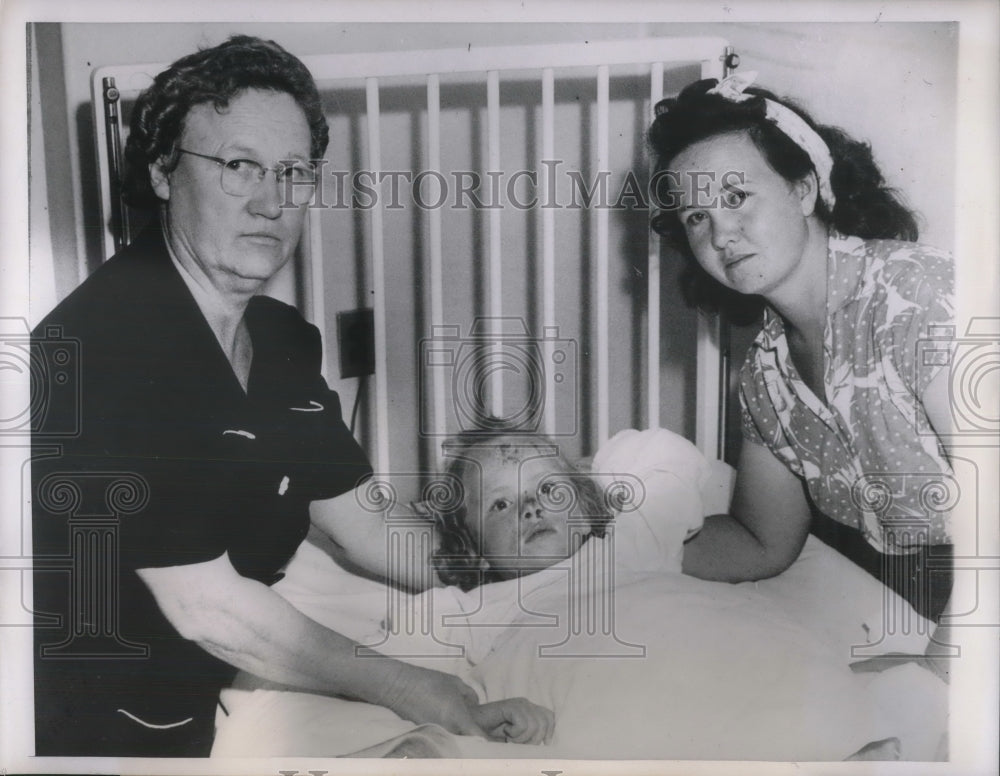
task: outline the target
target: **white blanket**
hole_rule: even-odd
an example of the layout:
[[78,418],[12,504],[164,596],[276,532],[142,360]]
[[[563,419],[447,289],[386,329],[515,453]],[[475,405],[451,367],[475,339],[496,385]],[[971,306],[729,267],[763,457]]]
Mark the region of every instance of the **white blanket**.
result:
[[842,760],[872,741],[898,737],[905,757],[932,757],[944,724],[943,685],[928,672],[906,670],[914,686],[895,699],[909,703],[935,695],[938,703],[922,704],[918,728],[879,701],[886,675],[854,674],[833,647],[797,623],[773,601],[751,587],[702,582],[680,574],[665,574],[615,585],[612,618],[601,618],[601,602],[588,594],[581,603],[598,612],[598,617],[577,616],[578,634],[559,585],[522,595],[522,604],[533,619],[550,612],[569,622],[560,639],[540,628],[509,628],[474,672],[489,699],[521,695],[555,710],[558,724],[550,755],[565,758],[763,760]]
[[[575,557],[529,577],[481,587],[467,593],[451,587],[410,596],[347,573],[316,547],[305,542],[275,589],[307,615],[379,652],[461,676],[487,701],[522,695],[556,712],[556,731],[551,745],[541,748],[452,736],[433,726],[417,727],[383,708],[303,693],[262,690],[225,690],[213,756],[437,755],[447,757],[665,759],[842,760],[872,741],[897,737],[902,759],[921,760],[934,758],[947,727],[947,686],[925,669],[909,664],[874,673],[852,673],[849,663],[878,653],[922,653],[931,626],[876,580],[812,537],[791,569],[772,580],[734,585],[697,580],[672,569],[680,557],[665,545],[684,538],[695,502],[716,486],[687,469],[683,480],[668,476],[669,492],[651,487],[647,504],[658,514],[667,503],[681,519],[659,523],[640,509],[621,516],[609,539],[588,541]],[[674,560],[652,569],[650,546]],[[653,469],[636,473],[648,482]],[[367,650],[358,659],[380,659]],[[610,456],[619,466],[628,456]],[[648,435],[630,441],[649,443]]]
[[[462,676],[487,700],[522,695],[556,711],[556,737],[543,749],[447,736],[431,727],[416,731],[423,750],[443,756],[490,757],[841,760],[875,739],[900,738],[902,759],[932,759],[947,725],[947,687],[929,672],[913,664],[857,675],[848,668],[850,647],[866,643],[843,636],[831,642],[825,632],[837,622],[864,622],[847,614],[801,621],[791,600],[799,596],[800,586],[708,583],[679,574],[663,574],[616,585],[612,600],[602,588],[572,599],[582,607],[570,610],[565,569],[551,569],[520,583],[520,605],[514,581],[466,593],[450,588],[403,599],[380,585],[347,574],[313,545],[303,544],[280,590],[314,619],[402,659]],[[228,690],[222,696],[230,716],[221,716],[213,756],[334,756],[356,753],[402,736],[417,728],[386,709],[309,694],[268,690]],[[427,600],[432,599],[433,632],[386,631],[383,621],[388,610],[428,615]],[[791,574],[839,566],[842,559],[813,538]],[[600,613],[610,599],[614,606],[610,622],[576,614],[591,607]],[[516,614],[502,614],[501,603],[513,600]],[[326,585],[341,586],[341,594],[318,594]],[[867,588],[867,579],[859,576],[846,587]]]

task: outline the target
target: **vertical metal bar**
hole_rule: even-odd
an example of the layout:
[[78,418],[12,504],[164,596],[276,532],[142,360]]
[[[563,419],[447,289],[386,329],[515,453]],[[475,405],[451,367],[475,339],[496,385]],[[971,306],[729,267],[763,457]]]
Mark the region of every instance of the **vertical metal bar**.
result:
[[697,314],[696,381],[696,445],[705,457],[714,457],[717,451],[720,422],[720,395],[721,385],[720,378],[719,319],[717,315],[698,310]]
[[[542,211],[543,317],[543,361],[545,380],[544,428],[547,435],[553,435],[556,429],[555,372],[550,368],[553,363],[556,330],[555,311],[555,212],[553,207],[542,207]],[[542,73],[542,160],[554,161],[554,72],[552,68],[545,68]],[[544,165],[541,172],[542,182],[542,203],[553,202],[557,192],[549,190],[550,178]]]
[[[660,321],[661,311],[660,286],[661,256],[659,236],[648,228],[647,286],[647,424],[648,428],[657,428],[660,422]],[[650,80],[650,119],[653,116],[656,104],[663,98],[663,62],[652,64]],[[650,166],[650,176],[654,171],[655,160]]]
[[[598,206],[597,211],[597,259],[596,263],[597,287],[597,399],[598,421],[597,426],[597,447],[609,438],[609,302],[608,298],[609,284],[608,275],[609,253],[609,214],[607,206]],[[599,177],[609,170],[609,66],[600,65],[597,72],[597,149],[596,170]]]
[[104,77],[102,81],[109,174],[111,213],[111,218],[116,253],[131,242],[130,226],[127,208],[122,197],[122,166],[120,120],[118,106],[120,95],[113,77]]
[[[308,274],[309,282],[308,298],[304,301],[308,306],[306,313],[307,317],[320,331],[323,337],[327,337],[325,306],[325,281],[323,261],[322,226],[319,208],[310,208],[306,219],[307,233],[303,248],[304,250],[303,261],[307,266],[305,270]],[[321,371],[323,375],[327,375],[327,350],[323,348]]]
[[[696,420],[696,445],[705,457],[717,457],[720,436],[724,438],[723,420],[721,414],[723,400],[722,393],[725,389],[725,381],[720,380],[721,355],[719,346],[720,334],[720,321],[718,316],[699,311],[697,315]],[[704,60],[701,69],[703,78],[722,78],[724,70],[724,54],[716,59]]]
[[728,416],[728,411],[730,400],[730,385],[729,381],[730,363],[731,327],[728,316],[723,312],[719,312],[719,380],[720,384],[719,397],[719,419],[717,445],[717,460],[726,460]]
[[[730,382],[732,327],[730,320],[724,313],[720,313],[719,328],[720,351],[719,356],[720,382],[719,401],[718,456],[719,460],[727,460],[730,390]],[[736,70],[741,61],[733,46],[726,46],[723,55],[723,76],[728,76]]]
[[[389,438],[387,352],[386,344],[384,228],[383,207],[380,188],[376,186],[375,201],[371,210],[371,249],[374,293],[373,308],[375,348],[376,422],[376,448],[377,472],[389,473]],[[379,85],[377,78],[366,78],[366,87],[368,150],[368,167],[378,182],[381,170]]]
[[[494,357],[498,363],[502,360],[503,345],[501,341],[503,330],[501,318],[502,314],[502,264],[500,202],[490,202],[493,208],[489,212],[489,272],[490,278],[489,315],[491,319],[492,333],[496,340],[494,345],[495,351]],[[491,70],[487,74],[488,177],[492,171],[495,175],[500,169],[500,126],[499,71]],[[491,384],[491,414],[497,418],[504,418],[503,385],[503,369],[493,369]],[[491,179],[490,186],[492,199],[493,188]]]
[[[442,217],[440,208],[430,208],[428,214],[430,262],[431,318],[431,331],[436,333],[444,323],[443,282]],[[440,100],[440,80],[438,74],[430,74],[427,81],[428,136],[428,170],[440,173],[441,161]],[[441,369],[434,369],[432,390],[433,402],[433,426],[435,430],[435,439],[439,440],[446,434],[447,426],[445,391],[445,377]],[[439,445],[435,443],[435,459],[440,463],[442,452]],[[423,402],[426,397],[419,397]]]

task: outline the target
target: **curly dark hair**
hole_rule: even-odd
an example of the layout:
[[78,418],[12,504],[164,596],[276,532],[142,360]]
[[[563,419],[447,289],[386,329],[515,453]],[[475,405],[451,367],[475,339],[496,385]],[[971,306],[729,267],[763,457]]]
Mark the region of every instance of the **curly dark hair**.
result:
[[140,94],[133,109],[129,136],[126,143],[123,193],[127,203],[134,208],[152,208],[159,204],[150,182],[149,165],[161,158],[167,159],[166,172],[175,168],[179,156],[175,146],[182,133],[187,115],[194,106],[211,102],[218,111],[226,108],[232,99],[250,88],[287,93],[301,106],[308,122],[311,136],[310,158],[319,159],[325,152],[329,137],[329,131],[318,90],[311,74],[302,62],[275,42],[244,35],[237,35],[216,46],[182,57],[156,76],[152,85]]
[[[750,87],[743,92],[754,97],[739,103],[706,92],[718,84],[717,79],[705,79],[690,84],[675,98],[664,99],[656,105],[656,117],[648,133],[648,140],[656,160],[656,171],[668,171],[671,163],[685,148],[710,137],[733,132],[745,132],[774,171],[789,181],[798,181],[815,169],[807,153],[766,118],[765,99],[780,103],[798,114],[827,144],[833,160],[831,184],[836,200],[832,213],[822,199],[817,199],[816,214],[824,224],[844,234],[867,238],[917,240],[918,230],[915,214],[904,205],[898,193],[888,187],[873,157],[870,145],[853,139],[841,129],[816,124],[807,112],[790,100],[780,99],[765,89]],[[762,298],[742,295],[718,282],[698,265],[689,246],[676,208],[664,207],[652,218],[652,227],[685,259],[681,275],[681,288],[687,302],[711,311],[722,310],[735,322],[748,322],[758,316],[764,303]],[[670,201],[658,195],[659,204]]]
[[[507,430],[489,434],[480,433],[461,435],[444,443],[445,449],[452,458],[447,468],[447,476],[462,487],[460,503],[450,510],[434,511],[433,516],[441,537],[439,549],[433,555],[432,562],[441,580],[448,585],[455,585],[466,591],[487,583],[509,579],[517,574],[517,570],[490,567],[468,528],[469,509],[466,499],[468,478],[478,475],[482,456],[492,454],[507,457],[522,456],[525,448],[548,450],[554,446],[550,439],[534,434]],[[572,520],[589,526],[587,537],[603,537],[612,514],[597,485],[589,475],[573,466],[560,454],[555,456],[564,473],[569,476],[574,486],[575,500],[567,505]]]

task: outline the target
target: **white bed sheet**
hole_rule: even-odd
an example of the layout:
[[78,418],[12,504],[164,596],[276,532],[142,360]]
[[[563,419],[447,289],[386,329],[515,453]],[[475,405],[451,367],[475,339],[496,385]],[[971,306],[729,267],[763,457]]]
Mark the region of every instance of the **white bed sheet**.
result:
[[[383,708],[305,693],[260,689],[225,690],[221,699],[229,714],[220,714],[213,756],[414,756],[587,759],[842,760],[874,740],[899,738],[901,760],[929,760],[939,755],[947,727],[947,685],[924,668],[909,663],[873,673],[852,673],[851,662],[887,653],[923,654],[932,627],[902,600],[861,569],[812,536],[791,569],[772,579],[735,585],[702,581],[679,573],[679,554],[671,549],[703,514],[723,508],[732,470],[702,463],[690,469],[690,446],[666,431],[617,436],[595,460],[607,472],[632,473],[650,483],[648,508],[673,520],[658,522],[637,511],[617,517],[615,539],[589,540],[575,557],[542,572],[470,591],[444,587],[411,597],[345,571],[315,545],[305,542],[274,589],[309,617],[383,653],[460,676],[486,701],[522,695],[556,712],[556,734],[545,748],[451,736],[435,726],[415,726]],[[667,468],[649,468],[651,441]]]
[[[921,653],[928,637],[917,628],[880,638],[879,624],[884,606],[905,607],[873,578],[812,537],[798,560],[786,574],[763,582],[734,585],[706,582],[678,574],[663,574],[615,586],[614,631],[619,641],[591,640],[590,652],[630,652],[618,642],[645,647],[644,657],[540,657],[538,647],[562,642],[567,636],[566,587],[558,569],[537,574],[531,584],[521,584],[519,613],[503,615],[498,608],[518,599],[509,582],[466,593],[449,588],[406,599],[410,606],[433,595],[435,625],[432,637],[418,631],[397,633],[386,643],[384,618],[391,598],[386,587],[345,572],[313,544],[304,543],[276,589],[309,616],[359,641],[419,664],[455,673],[473,685],[486,701],[520,694],[556,710],[557,732],[551,745],[541,748],[454,737],[430,726],[419,728],[383,708],[303,693],[263,690],[226,690],[222,698],[230,714],[220,716],[213,756],[380,756],[397,747],[411,756],[482,757],[840,760],[871,741],[893,736],[900,739],[902,760],[934,759],[947,727],[947,686],[925,669],[911,664],[876,673],[854,674],[848,667],[856,651]],[[445,612],[472,612],[471,621],[537,623],[546,613],[563,619],[556,627],[472,627],[461,617],[444,618]],[[571,644],[577,652],[589,648],[582,636]],[[390,594],[398,612],[399,593]]]

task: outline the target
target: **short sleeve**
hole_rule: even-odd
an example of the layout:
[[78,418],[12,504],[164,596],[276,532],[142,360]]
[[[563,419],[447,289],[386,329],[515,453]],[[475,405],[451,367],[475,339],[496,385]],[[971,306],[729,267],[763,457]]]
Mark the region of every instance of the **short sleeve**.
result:
[[884,351],[907,390],[919,398],[933,378],[946,366],[946,359],[924,359],[919,357],[923,344],[929,340],[954,337],[954,266],[952,258],[947,254],[917,245],[903,255],[894,254],[886,261],[885,280],[885,313],[881,333],[885,340]]
[[752,412],[752,408],[757,408],[759,401],[754,389],[755,381],[755,371],[749,358],[740,371],[739,399],[741,412],[741,435],[744,440],[764,446],[766,443],[758,428],[757,423]]
[[127,466],[141,477],[147,488],[148,501],[141,510],[121,518],[121,557],[124,568],[183,566],[212,560],[233,549],[234,538],[246,533],[262,536],[256,518],[268,508],[265,480],[260,477],[260,463],[245,452],[245,437],[229,432],[242,429],[237,423],[217,425],[206,418],[194,424],[176,438],[155,418],[144,421],[133,420],[151,414],[147,403],[143,412],[138,408],[123,415],[144,429],[149,445],[135,450],[127,460]]
[[212,560],[226,552],[233,513],[239,494],[234,487],[239,478],[204,446],[197,457],[136,450],[109,455],[87,435],[63,441],[61,453],[33,462],[33,507],[37,554],[65,554],[67,546],[80,542],[100,543],[87,552],[116,551],[123,569],[184,565]]
[[221,462],[158,459],[149,461],[133,461],[132,465],[148,488],[148,501],[142,510],[134,514],[123,514],[119,521],[120,557],[123,568],[136,568],[180,566],[209,561],[219,557],[229,549],[233,523],[239,509],[241,494],[234,486],[238,479],[231,468],[223,469]]
[[[777,367],[770,365],[758,358],[756,352],[752,351],[741,372],[740,383],[741,425],[742,438],[746,442],[759,445],[767,449],[797,476],[803,476],[802,464],[795,446],[790,443],[787,429],[791,420],[792,396],[787,401],[781,397],[783,390],[780,382],[784,379]],[[775,407],[775,401],[783,403]]]
[[741,396],[741,435],[744,440],[761,445],[765,444],[762,436],[759,432],[753,418],[749,412]]

